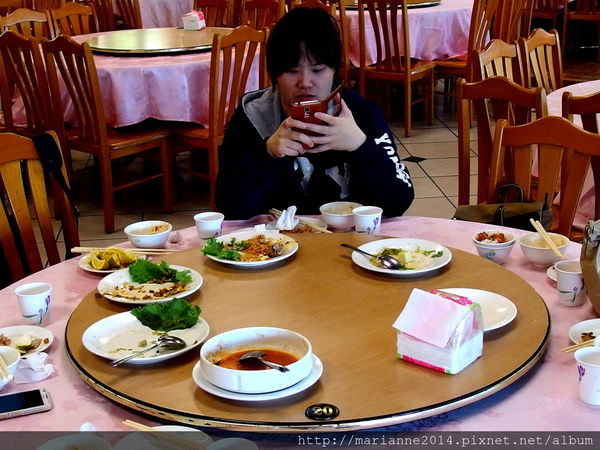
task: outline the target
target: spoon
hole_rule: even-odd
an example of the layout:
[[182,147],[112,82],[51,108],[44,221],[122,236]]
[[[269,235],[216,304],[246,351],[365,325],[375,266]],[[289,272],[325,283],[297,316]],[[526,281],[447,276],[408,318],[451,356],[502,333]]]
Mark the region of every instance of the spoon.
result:
[[159,348],[163,348],[173,350],[178,350],[186,346],[186,342],[178,337],[166,335],[162,335],[158,337],[157,342],[153,345],[149,347],[133,353],[120,359],[116,360],[111,363],[111,366],[115,367],[120,365],[136,357],[153,349]]
[[287,372],[290,370],[288,367],[263,359],[266,353],[259,351],[252,351],[242,355],[239,359],[240,362],[256,359],[267,366],[280,371],[281,372]]
[[341,246],[349,248],[366,255],[377,259],[378,261],[384,268],[392,270],[398,270],[402,268],[401,263],[397,259],[393,257],[388,255],[382,256],[376,256],[365,251],[357,247],[352,246],[348,244],[342,243]]

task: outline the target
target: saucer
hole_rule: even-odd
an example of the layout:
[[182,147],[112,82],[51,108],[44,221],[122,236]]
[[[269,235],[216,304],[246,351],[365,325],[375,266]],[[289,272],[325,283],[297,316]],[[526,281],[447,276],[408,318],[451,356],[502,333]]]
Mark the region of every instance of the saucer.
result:
[[313,354],[313,368],[309,374],[303,379],[297,383],[287,388],[277,391],[265,393],[252,394],[240,393],[226,390],[216,386],[206,380],[200,368],[200,362],[197,362],[193,369],[192,378],[198,387],[211,394],[225,399],[251,402],[276,400],[297,394],[307,389],[317,382],[323,373],[323,365],[321,361],[317,356]]
[[574,344],[581,342],[581,334],[585,332],[588,333],[593,332],[596,337],[600,336],[600,319],[591,319],[580,322],[577,323],[570,328],[568,333],[571,340]]

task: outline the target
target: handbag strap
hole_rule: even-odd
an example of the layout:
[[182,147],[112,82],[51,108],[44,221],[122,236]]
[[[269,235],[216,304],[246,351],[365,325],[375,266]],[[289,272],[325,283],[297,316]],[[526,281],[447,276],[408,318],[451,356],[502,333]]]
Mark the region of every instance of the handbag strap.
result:
[[524,202],[524,192],[522,187],[518,184],[512,183],[508,183],[510,184],[505,184],[497,188],[496,194],[498,199],[502,198],[501,202],[506,202],[506,198],[508,189],[511,188],[516,189],[519,194],[518,202]]

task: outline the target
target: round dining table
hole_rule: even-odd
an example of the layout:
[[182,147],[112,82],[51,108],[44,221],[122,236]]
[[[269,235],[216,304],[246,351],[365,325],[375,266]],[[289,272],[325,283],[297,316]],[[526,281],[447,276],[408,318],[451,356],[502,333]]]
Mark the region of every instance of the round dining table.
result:
[[[500,288],[509,292],[522,284],[524,291],[533,292],[543,308],[533,317],[523,312],[532,305],[522,304],[521,317],[518,312],[514,324],[520,329],[535,328],[545,321],[549,335],[544,337],[527,370],[499,382],[497,389],[484,390],[446,408],[429,408],[429,413],[405,415],[391,420],[374,420],[366,423],[365,429],[387,425],[386,431],[461,431],[590,430],[596,428],[598,408],[582,403],[577,396],[577,368],[572,354],[559,351],[570,344],[568,329],[576,323],[596,316],[588,302],[578,308],[560,305],[555,285],[547,276],[545,268],[538,268],[525,259],[517,244],[504,267],[495,269],[517,277],[511,284]],[[27,282],[46,281],[53,285],[50,320],[46,326],[55,336],[54,342],[47,350],[48,360],[54,367],[54,374],[40,382],[18,385],[13,382],[4,389],[3,394],[40,386],[49,390],[55,406],[50,412],[0,421],[0,430],[78,431],[82,426],[108,431],[128,429],[121,421],[128,419],[152,426],[173,418],[168,414],[157,414],[150,403],[146,408],[125,408],[127,397],[112,401],[87,385],[80,375],[89,374],[74,350],[78,339],[72,334],[79,324],[82,308],[100,300],[116,311],[119,307],[93,295],[102,276],[80,269],[78,258],[68,260],[27,277],[0,291],[0,298],[4,307],[0,322],[0,328],[22,323],[14,289]],[[478,258],[471,239],[475,232],[482,230],[482,224],[451,220],[421,217],[401,217],[383,220],[380,236],[420,238],[430,240],[456,250],[455,263],[463,271],[492,263]],[[273,277],[274,269],[245,271],[219,265],[206,259],[197,249],[198,260],[205,258],[198,268],[206,277],[202,291],[237,282],[254,276],[264,280]],[[358,286],[362,277],[376,281],[392,291],[396,284],[407,284],[406,280],[383,278],[354,266],[346,251],[336,246],[340,252],[334,256],[347,272],[340,278],[351,277]],[[269,432],[273,429],[260,420],[252,426],[236,427],[224,420],[187,421],[201,426]],[[169,243],[168,247],[178,250],[199,248],[202,244],[193,226],[179,231],[182,238],[177,244]],[[223,234],[272,220],[270,216],[259,216],[248,221],[228,221],[224,223]],[[206,406],[212,410],[239,411],[236,402],[208,396]],[[254,416],[268,415],[271,408],[289,408],[289,402],[258,409],[254,415],[252,408],[244,407],[245,423],[252,425]],[[365,320],[380,311],[375,298],[365,300],[364,311],[357,315]],[[335,383],[336,363],[325,361],[323,380]],[[486,346],[497,350],[502,335],[491,333],[484,338],[484,359]],[[115,378],[104,363],[97,374],[100,378],[109,374],[117,385],[122,384],[126,371]],[[573,260],[579,258],[580,244],[571,242],[565,255]],[[422,373],[425,378],[435,372],[403,361],[395,361]],[[304,286],[290,282],[289,292],[281,292],[280,302]],[[188,394],[202,399],[206,394],[195,386]],[[354,239],[355,233],[336,234],[330,239]],[[264,309],[253,313],[268,322],[268,304]],[[389,343],[396,343],[391,326],[395,317],[389,317]],[[247,294],[252,301],[260,298],[261,294],[249,288]],[[504,350],[509,354],[516,351],[518,343],[513,342]],[[356,395],[368,395],[368,386],[355,389]],[[307,430],[318,430],[318,425],[306,419]],[[302,402],[303,394],[289,398],[291,403]],[[377,240],[378,236],[359,235],[361,240]],[[213,323],[211,329],[222,331],[224,324]],[[301,260],[291,258],[284,263],[289,267]],[[528,232],[510,229],[517,237]],[[303,427],[290,427],[290,432],[301,432]],[[296,270],[310,271],[310,263]],[[335,432],[336,427],[329,425],[323,430]],[[191,372],[186,386],[193,386]],[[462,375],[439,374],[443,377],[458,377]],[[394,360],[394,353],[381,356]],[[184,357],[187,363],[198,356]],[[285,432],[285,426],[277,428],[278,433]],[[344,283],[340,282],[339,288],[343,295]],[[468,266],[460,265],[461,261],[468,261]],[[371,408],[373,401],[364,403]],[[488,356],[487,364],[494,365]]]

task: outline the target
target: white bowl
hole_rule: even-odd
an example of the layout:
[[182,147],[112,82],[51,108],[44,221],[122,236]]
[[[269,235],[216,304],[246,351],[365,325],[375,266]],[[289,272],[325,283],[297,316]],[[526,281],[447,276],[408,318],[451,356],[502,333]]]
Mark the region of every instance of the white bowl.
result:
[[513,248],[515,243],[514,239],[508,244],[505,243],[501,244],[485,244],[475,241],[474,240],[474,244],[480,256],[490,260],[498,264],[504,264],[508,258]]
[[[212,337],[204,343],[200,351],[200,369],[205,378],[211,383],[223,389],[241,393],[265,393],[284,389],[295,384],[308,376],[313,367],[312,347],[308,339],[298,333],[285,329],[270,327],[250,327],[231,330]],[[216,363],[232,353],[255,350],[270,349],[282,351],[295,356],[299,360],[287,365],[289,372],[281,372],[275,369],[249,370],[232,369],[219,366]]]
[[340,231],[349,231],[354,225],[354,218],[352,210],[355,208],[364,206],[358,203],[342,201],[337,201],[324,204],[319,208],[324,221],[331,227]]
[[21,355],[19,351],[11,347],[7,346],[0,346],[0,355],[4,360],[8,369],[10,375],[7,380],[7,378],[0,378],[0,390],[2,390],[13,378],[17,368]]
[[[486,229],[477,232],[473,235],[472,239],[475,245],[479,245],[492,246],[495,248],[509,246],[513,245],[515,241],[514,235],[512,233],[502,230]],[[480,233],[485,233],[489,236],[496,234],[502,234],[505,236],[506,242],[499,243],[499,242],[488,240],[477,240],[477,238]]]
[[[168,222],[157,220],[150,220],[148,221],[136,222],[125,227],[124,231],[132,245],[137,248],[159,248],[164,246],[167,241],[172,230],[172,225]],[[159,226],[162,231],[155,231]]]
[[[531,233],[522,236],[519,241],[523,255],[535,265],[541,267],[547,267],[555,263],[560,259],[547,245],[541,236],[537,233]],[[555,243],[563,255],[569,243],[569,239],[563,235],[555,233],[548,233]]]

